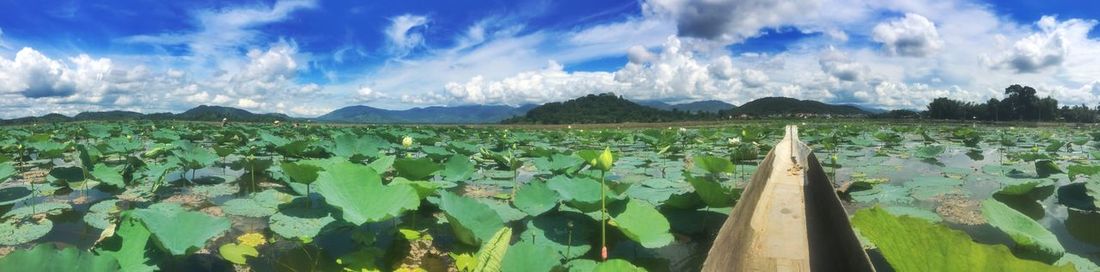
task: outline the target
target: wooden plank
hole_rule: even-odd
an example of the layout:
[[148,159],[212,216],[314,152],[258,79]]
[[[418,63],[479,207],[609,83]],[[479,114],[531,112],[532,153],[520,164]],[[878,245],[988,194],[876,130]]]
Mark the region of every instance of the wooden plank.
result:
[[[784,137],[764,159],[721,229],[704,262],[703,271],[809,271],[816,266],[820,270],[873,271],[868,258],[859,245],[847,221],[847,217],[836,196],[834,191],[807,190],[809,183],[824,183],[831,188],[831,183],[813,170],[820,171],[820,167],[809,148],[798,140],[798,130],[796,126],[787,126]],[[807,165],[816,166],[811,171],[813,178],[807,178]],[[824,197],[807,195],[807,191],[817,194],[829,194]],[[857,255],[851,258],[839,258],[837,251],[843,257],[847,255]],[[822,213],[830,216],[819,216],[808,212]],[[841,219],[844,224],[832,223]],[[830,197],[837,202],[825,201]],[[807,205],[818,205],[808,209]]]

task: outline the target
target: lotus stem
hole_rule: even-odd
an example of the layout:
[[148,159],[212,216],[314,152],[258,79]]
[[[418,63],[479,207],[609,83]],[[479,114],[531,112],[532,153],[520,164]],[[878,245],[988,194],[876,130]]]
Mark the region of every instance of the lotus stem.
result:
[[606,241],[607,210],[606,207],[606,192],[605,177],[606,171],[601,171],[601,232],[601,256],[602,260],[606,261],[608,256],[607,252]]

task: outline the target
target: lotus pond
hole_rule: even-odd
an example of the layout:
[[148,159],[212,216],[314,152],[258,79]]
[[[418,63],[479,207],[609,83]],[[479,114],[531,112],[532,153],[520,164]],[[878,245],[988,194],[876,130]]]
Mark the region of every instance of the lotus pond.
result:
[[[782,135],[783,122],[735,123],[708,127],[545,129],[490,127],[354,126],[235,124],[224,127],[215,124],[175,122],[98,122],[0,128],[0,270],[51,271],[698,271],[715,236],[757,165]],[[960,124],[881,124],[861,122],[820,122],[801,126],[799,138],[811,146],[834,181],[864,245],[880,271],[1100,271],[1100,134],[1096,128],[1067,126],[1019,127]]]

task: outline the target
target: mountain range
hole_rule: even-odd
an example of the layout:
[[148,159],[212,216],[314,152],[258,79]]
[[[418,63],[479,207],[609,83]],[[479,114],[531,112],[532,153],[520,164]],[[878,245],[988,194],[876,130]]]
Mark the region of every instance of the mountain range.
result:
[[770,116],[800,113],[846,115],[869,115],[875,112],[850,105],[832,105],[816,101],[779,97],[762,98],[737,106],[720,101],[710,100],[676,104],[671,104],[658,101],[633,101],[608,93],[591,95],[561,102],[553,102],[540,105],[530,104],[516,107],[499,105],[438,106],[414,108],[403,110],[389,110],[360,105],[341,108],[315,118],[295,118],[279,113],[253,113],[246,110],[230,107],[201,105],[178,114],[164,112],[146,114],[129,111],[114,111],[82,112],[71,117],[55,113],[40,116],[0,120],[0,124],[20,124],[77,121],[172,120],[201,121],[220,121],[225,118],[235,122],[262,122],[298,120],[338,123],[425,123],[445,124],[528,123],[562,124],[575,123],[661,122],[693,120],[716,120],[725,117],[746,115],[755,116]]

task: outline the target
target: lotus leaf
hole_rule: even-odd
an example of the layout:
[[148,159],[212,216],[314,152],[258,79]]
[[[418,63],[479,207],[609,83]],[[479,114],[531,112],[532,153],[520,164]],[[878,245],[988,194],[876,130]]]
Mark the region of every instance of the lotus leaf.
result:
[[508,248],[502,262],[500,271],[505,272],[545,271],[551,271],[562,263],[559,258],[548,257],[555,255],[554,249],[544,244],[538,244],[528,241],[522,240]]
[[393,166],[399,176],[412,180],[426,180],[432,176],[436,172],[443,169],[443,167],[427,158],[411,159],[404,158],[402,159],[398,159],[394,161]]
[[230,221],[223,217],[213,217],[204,213],[191,211],[185,211],[177,205],[167,204],[156,208],[139,209],[131,212],[134,217],[140,219],[153,235],[158,245],[173,255],[179,256],[191,253],[205,246],[207,241],[221,235],[229,229]]
[[518,209],[532,216],[536,216],[550,210],[556,206],[559,199],[558,194],[547,186],[545,182],[534,181],[522,186],[517,193],[513,203]]
[[246,264],[246,257],[258,257],[259,253],[254,247],[232,243],[228,243],[219,247],[219,253],[224,259],[229,261],[233,263],[242,265]]
[[893,216],[884,209],[875,207],[857,211],[852,220],[854,227],[858,228],[861,234],[873,242],[895,271],[1073,271],[1071,266],[1054,267],[1037,261],[1019,259],[1004,245],[989,245],[977,243],[963,232],[951,229],[941,224],[935,224],[919,218]]
[[482,242],[490,240],[495,232],[505,224],[497,213],[487,205],[476,201],[473,199],[457,195],[449,192],[444,191],[440,193],[440,202],[439,206],[444,212],[448,221],[458,240],[469,245],[481,245]]
[[670,226],[666,218],[651,205],[643,201],[629,199],[624,201],[620,201],[608,208],[612,218],[612,224],[618,228],[629,238],[639,243],[646,248],[658,248],[666,245],[672,242],[673,237],[669,231]]
[[119,264],[114,258],[95,254],[80,250],[74,247],[67,247],[63,249],[57,249],[51,244],[40,244],[30,249],[22,249],[16,250],[1,259],[0,260],[0,267],[9,268],[17,268],[22,271],[80,271],[84,272],[117,271],[120,269]]
[[399,184],[389,185],[383,185],[379,176],[372,167],[347,162],[341,162],[330,166],[320,173],[314,184],[327,203],[341,210],[343,220],[358,225],[368,222],[378,222],[399,216],[406,211],[417,209],[420,203],[417,193],[411,186]]

